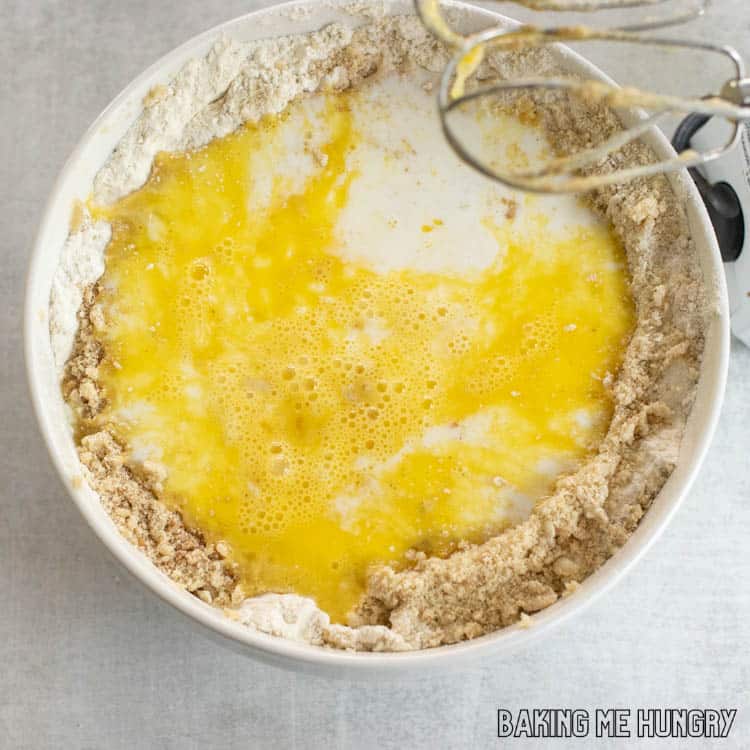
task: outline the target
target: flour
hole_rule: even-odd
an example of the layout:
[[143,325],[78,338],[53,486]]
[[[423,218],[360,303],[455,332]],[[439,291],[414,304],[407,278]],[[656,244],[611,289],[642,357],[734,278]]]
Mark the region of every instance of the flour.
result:
[[[358,650],[395,650],[424,648],[474,637],[517,622],[568,594],[624,544],[673,469],[698,379],[708,304],[684,213],[664,178],[604,189],[591,197],[591,207],[612,223],[627,252],[639,320],[619,376],[611,383],[615,414],[600,451],[573,474],[561,477],[552,495],[539,502],[527,520],[479,546],[466,546],[446,560],[415,555],[415,568],[401,572],[384,566],[372,574],[365,597],[346,626],[332,624],[311,600],[293,595],[270,594],[245,600],[225,550],[185,527],[180,516],[160,502],[160,469],[134,460],[108,433],[105,425],[84,437],[78,449],[85,475],[123,534],[182,586],[206,602],[225,607],[231,617],[263,632],[311,643]],[[241,123],[282,111],[290,101],[311,92],[349,88],[372,76],[421,69],[434,72],[442,69],[447,55],[413,17],[386,17],[354,28],[336,23],[310,35],[247,43],[222,39],[205,58],[189,62],[171,83],[152,92],[141,115],[94,180],[93,200],[107,205],[143,185],[157,151],[192,148],[235,130]],[[64,246],[50,301],[50,333],[58,366],[63,370],[63,393],[78,419],[94,423],[98,408],[97,365],[103,355],[97,337],[96,279],[102,274],[109,227],[85,219]],[[560,152],[576,150],[583,143],[602,140],[619,126],[611,111],[563,98],[545,107],[531,96],[514,100],[512,110],[534,116]],[[551,57],[537,50],[493,58],[480,73],[486,76],[550,71]],[[651,158],[645,147],[633,143],[599,168],[605,170]]]
[[104,271],[104,252],[111,236],[111,230],[107,222],[93,222],[85,214],[81,228],[69,235],[61,253],[60,260],[53,282],[50,297],[50,335],[54,359],[60,373],[69,357],[78,326],[77,314],[81,304],[84,289],[95,283]]
[[311,599],[291,594],[266,594],[245,600],[238,610],[227,610],[227,615],[258,631],[295,641],[321,645],[334,643],[340,648],[351,650],[386,651],[398,651],[409,650],[409,646],[401,636],[383,625],[365,626],[355,629],[340,625],[331,624],[328,615],[320,610]]

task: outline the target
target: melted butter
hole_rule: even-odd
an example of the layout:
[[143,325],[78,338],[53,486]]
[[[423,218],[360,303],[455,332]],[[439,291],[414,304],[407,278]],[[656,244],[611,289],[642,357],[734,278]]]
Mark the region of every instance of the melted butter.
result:
[[[161,461],[168,469],[163,498],[210,539],[229,541],[247,594],[287,590],[311,597],[340,622],[362,594],[368,569],[377,562],[406,566],[408,549],[446,556],[460,540],[480,541],[524,517],[534,502],[551,491],[556,479],[596,449],[612,412],[601,378],[616,370],[634,319],[623,255],[607,228],[596,224],[553,233],[541,217],[532,238],[518,239],[511,225],[489,226],[499,245],[496,260],[482,271],[439,273],[404,269],[379,272],[342,255],[336,226],[358,174],[346,160],[363,138],[349,108],[356,94],[333,96],[314,127],[325,130],[319,164],[300,186],[276,176],[263,207],[252,202],[251,154],[267,149],[281,118],[246,127],[195,152],[158,155],[148,184],[111,207],[93,209],[114,226],[100,295],[108,323],[102,377],[108,400],[104,415],[136,455]],[[415,231],[439,233],[450,224],[449,214],[426,223],[414,217]]]

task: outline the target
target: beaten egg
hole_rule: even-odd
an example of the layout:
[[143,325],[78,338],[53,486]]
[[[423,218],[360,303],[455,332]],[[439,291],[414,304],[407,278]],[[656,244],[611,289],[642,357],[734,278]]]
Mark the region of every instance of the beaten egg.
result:
[[[429,99],[415,84],[395,79],[357,91],[314,97],[190,152],[158,155],[146,185],[111,206],[90,206],[94,216],[112,223],[113,232],[99,289],[106,325],[101,379],[106,397],[103,418],[136,458],[156,459],[168,472],[161,498],[210,540],[227,542],[247,596],[270,591],[308,595],[337,622],[343,622],[364,591],[368,572],[376,565],[408,566],[417,552],[445,557],[463,543],[480,542],[518,521],[599,446],[611,417],[610,397],[602,381],[617,370],[634,321],[624,253],[610,229],[572,198],[538,199],[514,195],[467,170],[442,144]],[[487,128],[487,142],[507,141],[525,155],[544,144],[508,116],[469,125]]]

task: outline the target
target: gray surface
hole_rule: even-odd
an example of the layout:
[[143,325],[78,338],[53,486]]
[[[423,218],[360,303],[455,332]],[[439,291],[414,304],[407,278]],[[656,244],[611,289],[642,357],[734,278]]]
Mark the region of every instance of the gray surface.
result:
[[[215,644],[126,576],[84,524],[55,476],[28,406],[22,359],[20,325],[23,281],[35,227],[56,174],[81,133],[109,100],[147,64],[196,32],[262,4],[248,0],[225,0],[218,5],[198,0],[4,1],[0,7],[0,61],[3,70],[0,151],[4,168],[0,188],[3,241],[0,283],[0,594],[0,748],[304,748],[440,748],[501,746],[494,736],[496,707],[733,706],[741,709],[732,738],[715,746],[737,748],[750,746],[750,651],[747,644],[750,618],[750,469],[748,465],[748,426],[750,422],[750,350],[734,345],[726,404],[716,440],[695,487],[669,530],[630,576],[583,615],[520,654],[488,660],[476,668],[451,675],[365,685],[295,675],[260,665]],[[718,0],[711,19],[704,22],[705,36],[742,45],[750,54],[750,13],[745,0]],[[627,745],[555,740],[550,747],[623,747]],[[517,741],[503,747],[539,747]],[[654,71],[668,83],[670,71]],[[654,747],[678,746],[662,739]]]

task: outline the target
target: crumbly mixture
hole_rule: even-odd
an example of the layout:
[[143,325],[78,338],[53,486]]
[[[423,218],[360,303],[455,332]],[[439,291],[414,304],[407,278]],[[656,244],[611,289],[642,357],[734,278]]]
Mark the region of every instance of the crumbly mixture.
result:
[[[627,251],[638,321],[618,378],[608,379],[614,401],[614,417],[598,453],[572,475],[561,477],[552,495],[538,503],[528,520],[481,545],[466,546],[445,560],[416,554],[414,568],[400,572],[384,567],[372,573],[366,596],[346,626],[335,625],[306,598],[274,594],[245,599],[222,543],[211,545],[159,500],[163,469],[148,462],[137,462],[105,429],[80,437],[79,452],[85,475],[122,534],[178,583],[206,602],[226,608],[227,614],[265,632],[322,645],[361,650],[418,649],[461,641],[518,622],[528,627],[529,616],[571,592],[625,543],[674,467],[698,380],[708,302],[684,212],[663,177],[602,189],[589,198],[594,209],[610,221]],[[205,59],[191,61],[169,85],[153,91],[144,103],[146,108],[95,180],[94,200],[111,203],[144,183],[156,152],[198,146],[264,114],[281,111],[293,98],[322,89],[344,89],[376,74],[409,70],[413,65],[439,72],[446,54],[413,17],[385,17],[355,29],[335,24],[309,36],[245,44],[222,40]],[[97,304],[96,278],[101,275],[109,228],[84,217],[66,245],[51,299],[51,335],[62,374],[64,395],[80,425],[94,418],[106,397],[97,384],[97,368],[104,354],[96,334],[106,323]],[[519,96],[508,104],[521,116],[538,121],[561,154],[602,140],[619,126],[613,114],[597,105],[559,95]],[[505,77],[553,70],[550,56],[535,50],[490,58],[479,75]],[[601,171],[650,159],[644,146],[632,144],[596,167]]]

